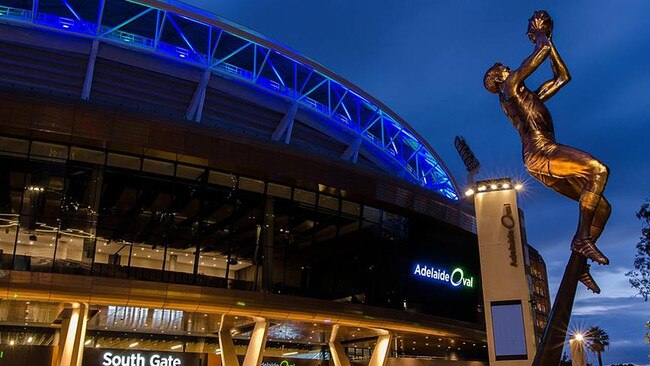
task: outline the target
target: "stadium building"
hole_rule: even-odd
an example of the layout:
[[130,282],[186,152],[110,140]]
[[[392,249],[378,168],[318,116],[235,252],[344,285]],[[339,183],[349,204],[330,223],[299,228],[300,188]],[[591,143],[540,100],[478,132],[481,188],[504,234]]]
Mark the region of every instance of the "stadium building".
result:
[[0,365],[151,366],[368,365],[484,364],[487,355],[475,221],[470,206],[461,203],[456,184],[438,155],[414,129],[382,103],[349,82],[291,48],[223,18],[172,0],[0,0]]

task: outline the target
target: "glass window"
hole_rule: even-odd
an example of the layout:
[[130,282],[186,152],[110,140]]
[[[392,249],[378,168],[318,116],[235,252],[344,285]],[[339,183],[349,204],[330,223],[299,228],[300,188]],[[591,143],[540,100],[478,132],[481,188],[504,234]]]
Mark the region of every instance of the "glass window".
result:
[[53,267],[54,251],[57,238],[55,234],[60,228],[60,217],[63,197],[65,189],[65,165],[51,162],[35,161],[28,161],[23,197],[19,231],[14,262],[14,269],[44,272],[50,272]]
[[76,147],[71,147],[70,152],[70,160],[103,165],[105,162],[105,152],[96,150],[93,150]]
[[177,167],[176,176],[178,177],[195,181],[199,179],[204,173],[206,169],[188,166],[179,164]]
[[237,184],[237,178],[235,175],[224,173],[214,171],[210,171],[209,178],[209,183],[223,186],[231,188],[235,188]]
[[313,192],[303,190],[299,189],[295,189],[294,192],[294,200],[300,202],[305,203],[311,205],[315,205],[316,199],[316,194]]
[[141,163],[141,159],[137,157],[132,156],[113,153],[109,153],[107,159],[107,165],[110,166],[134,170],[140,170]]
[[68,158],[68,147],[63,145],[47,143],[39,142],[32,142],[30,154],[31,153],[32,156],[53,158],[62,160]]
[[352,215],[350,216],[358,217],[360,214],[360,206],[359,204],[348,201],[343,200],[341,204],[341,210],[343,214]]
[[264,181],[244,177],[240,177],[239,182],[239,188],[245,190],[260,193],[264,193]]
[[173,176],[175,167],[174,168],[174,163],[170,162],[148,159],[143,159],[142,171],[156,174]]
[[268,183],[267,186],[267,194],[273,196],[287,199],[291,199],[291,187],[273,183]]
[[12,153],[20,155],[26,155],[29,150],[29,141],[11,138],[5,137],[0,137],[0,151]]
[[364,220],[375,223],[379,223],[381,220],[381,210],[368,206],[364,206],[363,210],[363,214]]
[[22,196],[24,192],[26,173],[18,169],[24,167],[24,161],[17,159],[4,157],[0,159],[0,269],[11,269],[13,266],[13,257],[14,247],[18,231],[18,225]]

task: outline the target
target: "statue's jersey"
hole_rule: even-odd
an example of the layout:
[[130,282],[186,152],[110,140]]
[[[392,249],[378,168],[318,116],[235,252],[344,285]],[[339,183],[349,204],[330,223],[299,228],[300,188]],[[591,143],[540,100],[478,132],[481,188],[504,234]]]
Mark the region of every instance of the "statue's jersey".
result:
[[582,180],[592,174],[591,167],[596,163],[601,164],[590,155],[580,150],[557,143],[555,139],[553,121],[549,111],[537,94],[523,86],[517,90],[515,95],[504,96],[504,93],[500,93],[501,106],[510,121],[519,132],[522,143],[522,154],[525,167],[532,176],[548,186],[552,186],[558,179],[580,180],[573,183],[577,185],[584,184]]
[[529,140],[540,136],[555,141],[553,121],[549,111],[537,94],[523,85],[520,90],[514,95],[509,95],[501,99],[501,104],[504,111],[511,122],[519,132],[522,142],[525,146]]

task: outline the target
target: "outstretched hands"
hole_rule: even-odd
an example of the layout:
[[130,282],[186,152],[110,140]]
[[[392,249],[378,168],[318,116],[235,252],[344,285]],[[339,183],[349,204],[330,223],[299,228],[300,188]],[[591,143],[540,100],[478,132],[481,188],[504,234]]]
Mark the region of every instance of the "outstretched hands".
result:
[[549,40],[551,40],[553,28],[553,21],[550,16],[545,10],[539,10],[534,12],[533,16],[529,19],[528,24],[527,35],[533,44],[535,44],[537,40],[537,36],[541,31]]

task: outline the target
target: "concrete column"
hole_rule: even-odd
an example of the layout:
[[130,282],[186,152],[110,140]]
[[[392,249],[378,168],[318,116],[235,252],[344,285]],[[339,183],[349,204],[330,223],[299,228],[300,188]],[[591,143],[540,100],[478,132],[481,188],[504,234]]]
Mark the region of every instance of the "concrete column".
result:
[[391,334],[386,331],[382,331],[382,334],[378,338],[375,346],[370,360],[368,366],[385,366],[389,355],[390,350]]
[[[377,339],[377,344],[375,344],[375,348],[372,352],[368,366],[385,366],[390,352],[390,344],[391,334],[385,331],[385,334],[381,334]],[[384,333],[384,331],[381,332]]]
[[59,349],[54,366],[81,366],[82,362],[83,352],[86,330],[86,325],[88,318],[88,304],[73,303],[71,307],[67,309],[71,312],[63,317],[59,341]]
[[219,342],[221,349],[221,362],[222,366],[239,366],[239,364],[236,353],[231,333],[230,332],[233,326],[231,318],[225,315],[222,315],[219,333]]
[[[269,326],[269,322],[265,319],[256,317],[254,329],[253,329],[245,357],[243,362],[243,366],[260,366],[262,361],[263,353],[265,349]],[[240,366],[232,338],[231,331],[234,323],[231,316],[222,315],[219,336],[219,340],[221,348],[221,360],[222,366]]]
[[339,326],[334,324],[332,331],[330,339],[328,343],[332,360],[335,366],[350,366],[350,362],[341,344],[337,339],[337,335]]
[[269,326],[269,322],[263,318],[255,318],[255,325],[253,330],[251,336],[244,361],[242,366],[260,366],[262,361],[263,353],[265,349]]

